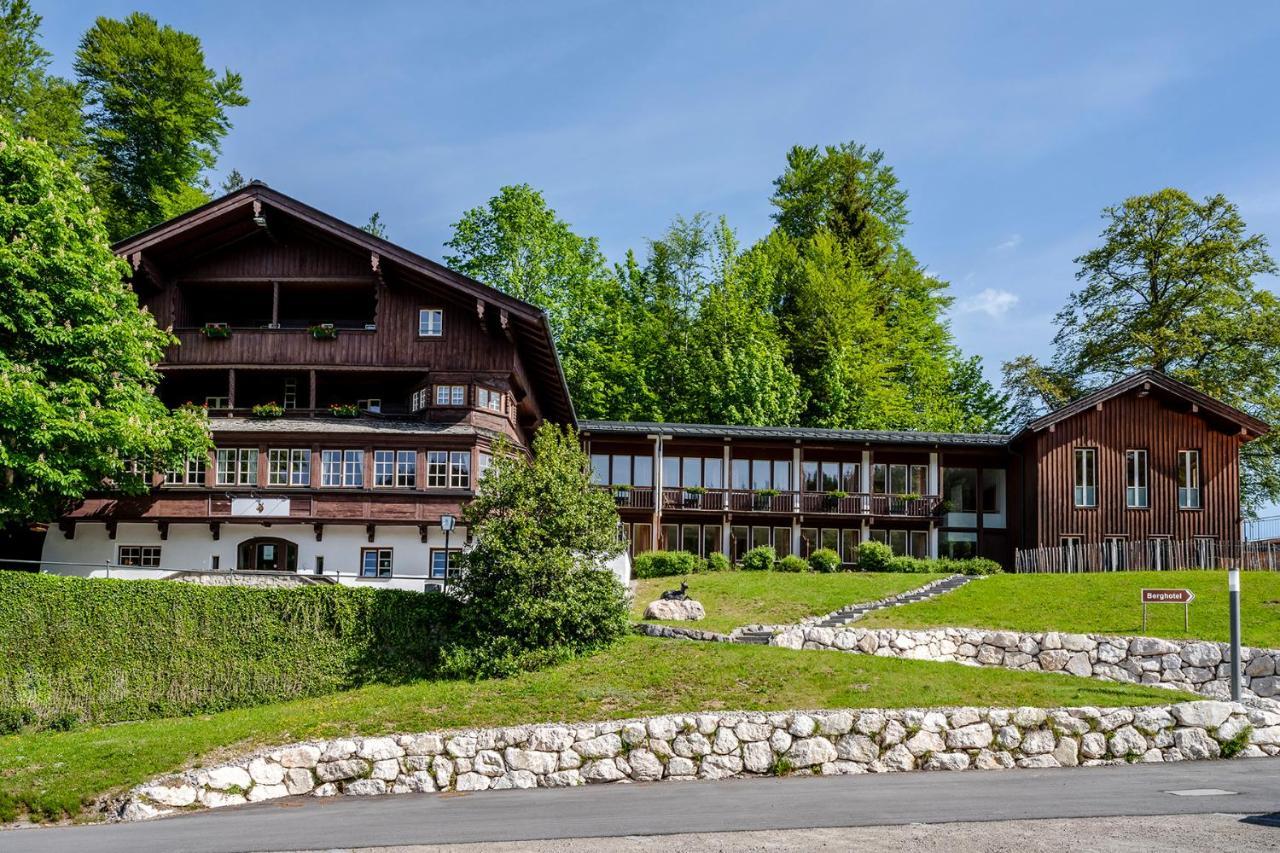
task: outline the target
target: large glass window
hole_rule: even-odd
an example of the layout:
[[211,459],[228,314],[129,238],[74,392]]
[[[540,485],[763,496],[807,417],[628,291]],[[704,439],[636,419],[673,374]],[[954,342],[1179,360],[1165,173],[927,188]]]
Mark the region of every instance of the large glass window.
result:
[[680,486],[681,463],[680,457],[663,455],[662,466],[663,488],[676,488]]
[[908,493],[909,470],[907,465],[894,464],[889,466],[889,490],[890,494],[899,495]]
[[1097,505],[1097,485],[1096,448],[1077,448],[1074,454],[1074,506],[1079,507],[1093,507]]
[[412,488],[416,486],[416,451],[412,450],[397,450],[395,483],[396,487]]
[[957,513],[967,513],[976,512],[977,498],[977,468],[947,468],[944,473],[943,484],[943,498],[950,502],[950,512]]
[[699,457],[684,457],[682,461],[682,485],[686,487],[701,487],[703,478],[702,476],[703,470],[702,459]]
[[269,473],[268,484],[275,486],[309,486],[310,451],[305,449],[270,449],[268,453]]
[[910,486],[909,491],[920,495],[925,495],[929,494],[928,478],[928,468],[924,465],[912,465],[910,468]]
[[392,549],[364,548],[361,552],[361,577],[392,577]]
[[612,471],[610,479],[611,484],[620,485],[632,485],[632,457],[629,455],[616,454],[612,456]]
[[861,539],[861,531],[856,528],[847,528],[842,531],[842,558],[844,563],[852,563],[856,562],[857,556],[857,549]]
[[791,461],[787,460],[775,460],[773,463],[772,478],[773,488],[777,489],[781,491],[786,491],[792,489],[791,472]]
[[778,559],[782,559],[791,553],[791,527],[775,527],[773,531],[773,540],[775,553]]
[[802,463],[802,486],[804,491],[809,492],[815,492],[819,491],[819,462],[814,462],[806,461]]
[[1199,509],[1202,504],[1201,498],[1200,453],[1197,449],[1178,451],[1177,462],[1177,473],[1178,505],[1180,509]]
[[752,469],[751,474],[751,488],[754,490],[761,490],[772,488],[771,469],[769,460],[753,460],[751,464]]
[[718,525],[704,525],[702,529],[703,556],[705,557],[722,550],[721,538],[722,532],[722,527]]
[[701,530],[699,525],[683,525],[681,531],[681,550],[688,552],[695,555],[699,555],[700,542],[701,538],[700,534]]
[[1126,475],[1126,507],[1131,508],[1145,508],[1149,507],[1148,486],[1148,458],[1146,449],[1132,449],[1125,452]]
[[450,453],[450,469],[449,482],[450,488],[459,489],[469,489],[471,482],[470,474],[471,464],[471,454],[467,451],[455,451]]
[[750,481],[750,466],[748,460],[736,459],[731,460],[731,488],[737,490],[745,490],[751,488]]
[[769,547],[771,544],[771,529],[767,527],[752,527],[752,547]]
[[957,559],[965,559],[975,557],[977,553],[977,532],[955,531],[942,531],[939,538],[939,556]]
[[872,464],[872,493],[877,494],[886,494],[888,489],[888,466],[882,463]]
[[337,487],[342,485],[342,450],[324,450],[321,452],[322,472],[321,485],[327,487]]
[[[605,454],[592,454],[590,458],[592,477],[592,482],[597,485],[611,485],[610,481],[609,456]],[[430,481],[430,473],[428,473],[428,485],[433,485]],[[429,453],[428,465],[430,466],[430,455]]]
[[723,459],[718,458],[705,458],[704,463],[704,486],[709,489],[722,489],[724,484],[723,481]]
[[426,455],[426,487],[431,488],[445,488],[448,484],[448,451],[428,451]]
[[735,525],[730,527],[730,557],[735,563],[741,560],[749,548],[749,528],[746,526]]
[[632,475],[633,479],[632,485],[644,488],[652,488],[653,484],[653,457],[645,455],[641,456],[638,455],[632,458],[633,471]]

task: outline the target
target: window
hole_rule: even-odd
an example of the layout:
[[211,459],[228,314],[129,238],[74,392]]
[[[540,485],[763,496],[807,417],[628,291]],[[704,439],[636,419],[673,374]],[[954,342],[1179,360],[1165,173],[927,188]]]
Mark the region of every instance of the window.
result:
[[699,457],[684,457],[682,460],[682,485],[686,487],[701,487],[703,476],[702,459]]
[[356,404],[358,408],[368,412],[377,413],[381,412],[381,402],[380,398],[357,399]]
[[392,576],[393,556],[393,549],[365,548],[361,550],[361,577],[379,578]]
[[411,401],[410,410],[413,412],[423,411],[427,406],[428,398],[428,390],[425,388],[420,388],[413,391],[411,395]]
[[374,455],[374,477],[373,486],[377,488],[393,486],[395,481],[395,452],[388,450],[375,450]]
[[909,554],[914,557],[923,559],[928,557],[928,531],[910,531]]
[[887,465],[878,463],[872,465],[872,493],[877,494],[886,494],[888,486],[888,478]]
[[731,462],[731,488],[738,490],[745,490],[750,488],[750,464],[747,460],[739,459],[733,459]]
[[1127,542],[1125,538],[1120,536],[1108,536],[1103,539],[1103,552],[1105,569],[1109,571],[1124,571],[1127,567]]
[[955,559],[966,559],[976,556],[977,550],[977,532],[951,531],[944,531],[940,533],[939,550],[939,556]]
[[820,464],[820,490],[824,492],[838,490],[840,487],[840,467],[839,463],[831,462],[824,462]]
[[159,568],[161,550],[160,546],[120,545],[117,550],[117,565],[151,568]]
[[1180,509],[1197,509],[1201,507],[1200,470],[1200,452],[1195,450],[1178,451],[1177,467],[1178,505]]
[[799,556],[803,558],[808,559],[817,548],[818,536],[818,528],[802,527],[800,531],[800,551]]
[[822,528],[820,535],[820,548],[836,551],[839,554],[840,542],[840,533],[838,529],[826,528]]
[[652,525],[649,523],[636,523],[631,525],[632,531],[632,556],[652,550]]
[[268,484],[274,486],[309,486],[310,451],[305,449],[269,449],[268,454]]
[[772,488],[771,465],[768,460],[753,460],[751,463],[751,488],[754,490],[764,490]]
[[818,482],[819,462],[802,462],[802,486],[805,492],[815,492],[819,491]]
[[438,406],[466,406],[466,385],[437,385],[435,388],[435,404]]
[[363,487],[363,466],[364,454],[362,450],[324,450],[321,455],[322,467],[322,485],[328,487]]
[[751,548],[762,547],[770,547],[771,543],[771,529],[768,527],[753,527],[751,531]]
[[460,489],[470,489],[470,477],[471,455],[466,451],[456,451],[450,453],[450,461],[449,484],[451,488]]
[[412,488],[416,486],[416,450],[399,450],[396,455],[395,487]]
[[928,478],[928,467],[925,465],[910,465],[910,482],[909,491],[923,496],[929,493]]
[[[611,485],[610,480],[609,462],[610,458],[607,454],[591,454],[590,459],[592,478],[592,482],[597,485]],[[429,473],[429,479],[428,484],[431,485]]]
[[895,495],[900,495],[908,492],[908,466],[896,464],[889,466],[889,493]]
[[448,472],[448,451],[428,451],[426,455],[427,459],[426,484],[427,488],[445,488],[448,484],[447,478]]
[[843,558],[843,562],[850,564],[856,562],[857,556],[857,549],[861,540],[861,530],[854,528],[848,528],[842,531]]
[[773,533],[773,539],[775,554],[779,560],[791,554],[791,527],[775,527]]
[[722,527],[719,525],[705,525],[702,529],[703,555],[705,557],[722,550],[721,540],[722,532]]
[[477,480],[482,480],[492,461],[492,455],[485,452],[477,452],[477,464],[476,469]]
[[749,527],[735,525],[730,527],[730,559],[735,563],[740,561],[749,548]]
[[179,467],[165,473],[165,483],[175,485],[204,485],[207,457],[202,454],[190,457]]
[[437,579],[447,579],[457,577],[459,572],[458,559],[461,553],[461,549],[450,549],[446,551],[442,549],[432,549],[430,555],[430,577]]
[[1074,490],[1073,499],[1075,507],[1088,508],[1097,506],[1097,483],[1096,448],[1077,448],[1074,453]]
[[699,525],[682,525],[681,532],[680,550],[699,556],[700,540],[700,534],[701,530]]
[[206,396],[204,403],[204,407],[208,409],[225,409],[229,408],[229,397],[223,396]]
[[679,550],[679,526],[675,524],[663,524],[660,528],[660,546],[663,550],[674,551]]
[[477,390],[477,403],[480,408],[501,413],[504,409],[504,405],[505,395],[501,392],[480,386]]
[[1126,508],[1145,508],[1149,507],[1148,498],[1148,469],[1147,450],[1125,450],[1126,482]]
[[416,486],[416,451],[412,450],[391,451],[387,450],[376,450],[374,454],[374,487],[385,487],[412,488]]
[[950,513],[969,513],[976,512],[977,506],[977,492],[978,480],[976,468],[949,468],[944,471],[943,482],[943,498],[950,503]]
[[258,454],[257,448],[234,448],[232,449],[217,449],[216,454],[216,484],[220,486],[237,485],[257,486]]
[[651,456],[632,456],[633,466],[632,485],[644,488],[652,488],[653,484],[653,460]]
[[436,308],[419,309],[418,337],[440,337],[443,333],[443,310]]

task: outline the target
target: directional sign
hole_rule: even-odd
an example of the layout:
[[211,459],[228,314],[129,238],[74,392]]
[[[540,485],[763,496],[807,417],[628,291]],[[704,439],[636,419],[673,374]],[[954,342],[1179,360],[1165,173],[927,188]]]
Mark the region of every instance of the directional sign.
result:
[[1142,604],[1157,603],[1176,603],[1187,604],[1194,600],[1194,594],[1189,589],[1141,589]]
[[1147,605],[1154,603],[1184,604],[1184,630],[1189,630],[1189,604],[1196,598],[1190,589],[1150,589],[1144,588],[1139,591],[1142,608],[1142,629],[1145,633],[1147,620]]

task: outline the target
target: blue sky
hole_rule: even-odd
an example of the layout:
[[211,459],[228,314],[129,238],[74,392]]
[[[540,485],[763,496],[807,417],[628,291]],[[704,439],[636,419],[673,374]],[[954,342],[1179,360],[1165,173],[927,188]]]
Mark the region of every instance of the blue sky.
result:
[[1280,65],[1275,58],[1280,6],[1259,3],[1253,10],[1174,2],[1096,3],[477,3],[81,2],[32,1],[45,18],[44,39],[64,74],[92,14],[121,16],[136,8],[201,37],[210,63],[242,72],[252,105],[236,112],[218,175],[232,167],[357,224],[379,209],[393,240],[438,259],[452,222],[507,183],[530,182],[582,233],[598,236],[611,259],[659,234],[675,214],[725,213],[746,242],[770,228],[768,197],[788,146],[856,140],[883,150],[911,195],[910,247],[930,270],[952,284],[952,326],[963,349],[982,355],[993,379],[1001,361],[1021,353],[1048,354],[1054,313],[1074,284],[1072,259],[1096,242],[1102,208],[1137,193],[1175,185],[1198,195],[1222,191],[1239,204],[1250,226],[1280,242]]

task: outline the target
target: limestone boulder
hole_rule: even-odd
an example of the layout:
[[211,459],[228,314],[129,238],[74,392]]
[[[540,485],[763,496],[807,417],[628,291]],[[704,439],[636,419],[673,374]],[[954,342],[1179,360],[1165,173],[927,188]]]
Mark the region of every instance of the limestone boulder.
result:
[[660,599],[647,604],[643,619],[667,621],[696,621],[704,619],[706,615],[705,609],[701,603],[695,600],[664,600]]

